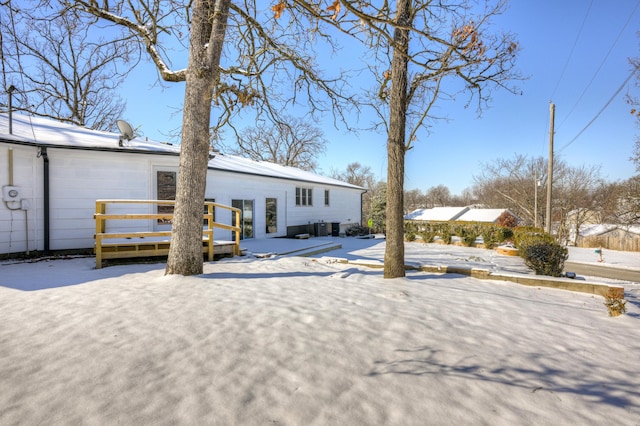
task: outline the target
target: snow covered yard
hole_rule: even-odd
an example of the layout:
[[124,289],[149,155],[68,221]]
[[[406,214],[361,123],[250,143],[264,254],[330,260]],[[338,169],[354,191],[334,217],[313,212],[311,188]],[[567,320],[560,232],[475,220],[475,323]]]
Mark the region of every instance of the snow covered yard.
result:
[[[631,299],[626,315],[610,318],[599,296],[457,276],[410,272],[405,279],[383,280],[381,270],[342,264],[321,255],[314,257],[233,258],[205,265],[205,274],[195,277],[163,276],[163,264],[112,266],[96,271],[93,257],[22,264],[0,263],[0,424],[128,424],[313,425],[588,424],[640,425],[640,304]],[[381,247],[373,243],[360,249],[346,248],[344,254],[375,259]],[[430,256],[412,251],[407,258]],[[470,258],[456,255],[460,262]]]

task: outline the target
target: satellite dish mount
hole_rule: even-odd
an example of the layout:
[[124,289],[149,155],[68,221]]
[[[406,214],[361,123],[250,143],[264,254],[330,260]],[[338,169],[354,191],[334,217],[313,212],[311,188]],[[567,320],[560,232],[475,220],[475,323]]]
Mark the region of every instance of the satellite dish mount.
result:
[[119,144],[120,147],[124,146],[124,140],[130,141],[134,137],[134,133],[132,128],[130,124],[123,120],[117,120],[116,123],[120,131]]

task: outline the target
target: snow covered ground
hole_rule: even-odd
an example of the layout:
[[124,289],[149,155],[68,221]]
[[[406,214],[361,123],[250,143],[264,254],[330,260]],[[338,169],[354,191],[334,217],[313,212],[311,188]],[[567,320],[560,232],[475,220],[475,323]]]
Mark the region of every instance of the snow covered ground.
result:
[[[129,264],[96,269],[94,258],[75,258],[24,263],[0,262],[0,424],[54,424],[387,425],[640,424],[640,306],[637,283],[626,283],[628,313],[610,318],[600,296],[459,276],[409,272],[405,279],[383,280],[381,270],[336,262],[337,257],[381,262],[385,241],[345,238],[341,249],[308,257],[285,256],[257,257],[252,255],[205,264],[205,274],[196,277],[164,276],[163,264]],[[408,243],[406,261],[424,264],[465,264],[528,273],[519,258],[507,258],[486,250]],[[637,267],[638,254],[605,253],[605,262],[629,268]],[[276,245],[305,244],[285,239],[263,247],[259,241],[244,244],[254,255],[278,251]],[[594,251],[571,249],[570,260],[598,262]]]

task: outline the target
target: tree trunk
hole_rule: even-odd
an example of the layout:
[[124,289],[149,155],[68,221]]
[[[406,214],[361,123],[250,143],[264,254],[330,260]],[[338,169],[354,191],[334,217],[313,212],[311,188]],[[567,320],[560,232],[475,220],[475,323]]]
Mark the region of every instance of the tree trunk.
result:
[[408,64],[409,30],[411,23],[411,0],[398,0],[397,7],[396,26],[394,32],[393,55],[391,67],[391,79],[389,129],[387,146],[388,156],[386,221],[386,244],[384,264],[384,278],[405,277],[404,258],[404,221],[403,217],[404,167],[406,147],[405,143],[406,125],[406,115],[408,107]]
[[171,244],[165,274],[195,275],[203,272],[202,236],[203,232],[203,213],[209,152],[210,119],[213,91],[219,75],[219,65],[226,29],[230,0],[195,0],[193,4],[193,17],[191,25],[189,60],[186,75],[186,84],[183,114],[182,139],[176,193],[176,202],[172,227]]

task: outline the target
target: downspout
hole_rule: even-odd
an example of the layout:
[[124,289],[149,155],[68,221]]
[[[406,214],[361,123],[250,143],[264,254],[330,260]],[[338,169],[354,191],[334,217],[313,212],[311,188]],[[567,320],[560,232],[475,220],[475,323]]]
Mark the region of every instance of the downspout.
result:
[[[5,199],[5,203],[7,208],[12,211],[17,210],[24,210],[25,214],[25,242],[26,248],[25,252],[28,257],[29,255],[29,240],[28,217],[28,213],[26,208],[24,208],[24,204],[26,200],[18,200],[12,201]],[[9,147],[8,152],[8,168],[9,176],[8,183],[10,188],[14,186],[14,165],[13,148]],[[19,207],[14,207],[15,202],[19,204]]]
[[50,199],[49,195],[49,160],[46,147],[40,147],[40,154],[43,159],[43,195],[44,211],[43,215],[44,225],[43,229],[44,231],[44,253],[49,255],[50,247],[50,220],[49,203]]
[[9,186],[13,186],[13,148],[9,147],[8,150],[8,171],[9,175],[8,180],[8,184]]
[[361,191],[360,200],[360,216],[361,226],[364,226],[365,222],[363,206],[363,202],[364,196],[368,191],[366,190],[362,192]]

